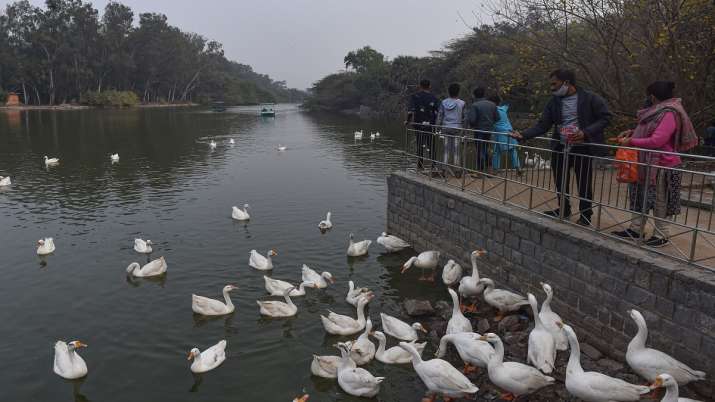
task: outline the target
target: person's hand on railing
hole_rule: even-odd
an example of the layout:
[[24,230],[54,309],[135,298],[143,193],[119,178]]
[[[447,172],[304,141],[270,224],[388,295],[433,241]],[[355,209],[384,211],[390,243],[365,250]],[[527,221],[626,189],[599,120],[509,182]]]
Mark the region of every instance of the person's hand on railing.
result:
[[522,140],[524,139],[521,133],[520,132],[515,130],[515,131],[510,132],[509,134],[511,137],[521,141]]
[[585,140],[585,134],[582,130],[578,129],[573,132],[568,134],[568,142],[571,143],[583,143]]

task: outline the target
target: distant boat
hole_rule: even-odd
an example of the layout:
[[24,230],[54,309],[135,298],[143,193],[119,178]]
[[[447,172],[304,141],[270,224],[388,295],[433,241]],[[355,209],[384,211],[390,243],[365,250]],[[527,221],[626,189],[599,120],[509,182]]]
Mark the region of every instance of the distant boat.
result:
[[260,116],[265,117],[275,117],[275,110],[274,108],[275,104],[273,103],[263,103],[259,104],[259,112]]
[[226,110],[226,107],[225,102],[221,101],[216,101],[211,103],[211,107],[213,111],[218,112],[222,112]]

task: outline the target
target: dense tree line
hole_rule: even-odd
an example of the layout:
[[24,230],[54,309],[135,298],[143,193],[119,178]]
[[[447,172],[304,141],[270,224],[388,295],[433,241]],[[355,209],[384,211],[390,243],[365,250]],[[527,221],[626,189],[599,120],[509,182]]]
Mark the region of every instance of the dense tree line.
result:
[[91,98],[104,90],[133,91],[142,102],[204,102],[212,100],[221,100],[234,104],[280,101],[300,101],[304,92],[287,88],[285,81],[274,81],[269,76],[257,73],[249,66],[226,59],[221,44],[194,33],[186,32],[168,24],[166,15],[142,12],[135,23],[135,14],[129,7],[117,2],[109,2],[101,16],[91,4],[80,0],[47,0],[44,8],[34,6],[24,0],[9,4],[0,16],[0,91],[16,91],[26,104],[54,104],[79,101],[82,97]]
[[[489,24],[475,24],[470,33],[449,43],[445,48],[431,53],[429,57],[399,57],[389,60],[372,48],[366,47],[349,53],[345,58],[346,71],[330,75],[315,83],[305,105],[315,110],[338,110],[353,109],[362,105],[387,114],[402,113],[408,94],[414,91],[421,78],[432,80],[434,91],[443,96],[449,83],[457,82],[469,90],[480,84],[510,101],[513,110],[524,112],[538,112],[548,97],[547,76],[551,70],[562,66],[576,70],[580,84],[604,96],[624,124],[630,121],[635,111],[643,103],[645,86],[653,80],[662,79],[676,81],[677,90],[695,121],[701,125],[715,115],[715,3],[710,0],[613,0],[605,1],[583,0],[495,0],[488,8],[495,21]],[[470,94],[463,92],[461,97],[468,99]]]

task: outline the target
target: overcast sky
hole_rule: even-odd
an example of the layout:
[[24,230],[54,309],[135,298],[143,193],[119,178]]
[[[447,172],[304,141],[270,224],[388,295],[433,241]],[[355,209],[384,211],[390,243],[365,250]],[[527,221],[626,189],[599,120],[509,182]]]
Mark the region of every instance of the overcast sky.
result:
[[[223,43],[226,57],[250,65],[258,72],[268,74],[275,80],[286,80],[289,86],[304,89],[320,78],[343,68],[342,60],[347,52],[368,44],[391,58],[400,55],[425,56],[428,51],[441,48],[447,41],[465,34],[468,30],[458,15],[458,11],[470,25],[476,20],[472,12],[480,13],[482,0],[256,0],[124,0],[120,2],[132,7],[136,15],[142,12],[159,12],[167,15],[169,23],[186,31],[192,31]],[[108,0],[94,0],[93,4],[101,13]],[[34,5],[44,5],[44,0],[30,0]],[[10,1],[0,0],[3,9]]]

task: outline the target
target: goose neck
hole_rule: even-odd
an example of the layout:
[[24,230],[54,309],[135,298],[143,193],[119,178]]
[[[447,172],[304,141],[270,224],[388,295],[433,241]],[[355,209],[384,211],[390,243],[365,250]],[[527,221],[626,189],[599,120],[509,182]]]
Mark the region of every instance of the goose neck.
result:
[[490,368],[493,367],[500,366],[503,364],[504,352],[504,348],[503,343],[500,338],[493,344],[495,352],[489,360],[488,365]]
[[226,304],[229,309],[233,308],[234,306],[231,299],[229,294],[229,290],[225,290],[224,289],[223,294],[225,301]]
[[479,279],[479,273],[477,265],[477,257],[476,255],[472,255],[471,258],[472,270],[471,277],[478,281]]
[[648,336],[648,331],[646,323],[638,317],[638,318],[634,320],[636,324],[638,329],[636,334],[627,347],[630,349],[632,348],[641,349],[645,348],[645,344]]
[[583,371],[580,361],[580,345],[577,338],[576,339],[575,334],[567,334],[568,342],[569,342],[570,354],[567,366],[567,372],[582,373]]

